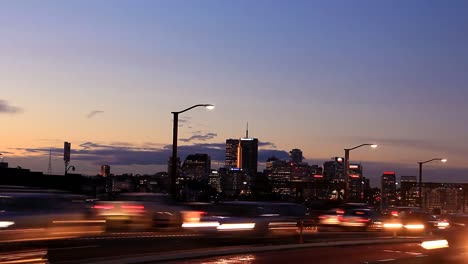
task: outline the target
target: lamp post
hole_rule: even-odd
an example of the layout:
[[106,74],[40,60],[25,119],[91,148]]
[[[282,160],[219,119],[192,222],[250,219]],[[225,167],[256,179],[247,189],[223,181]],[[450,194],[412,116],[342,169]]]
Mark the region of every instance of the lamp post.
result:
[[344,169],[345,185],[344,200],[347,201],[349,197],[349,155],[350,151],[364,146],[369,146],[372,148],[377,148],[378,145],[376,144],[365,143],[367,144],[362,144],[352,148],[347,149],[343,149],[345,150],[344,165]]
[[418,196],[420,208],[424,209],[423,205],[422,194],[422,165],[426,163],[428,163],[434,161],[440,161],[444,163],[447,162],[447,159],[443,158],[435,158],[422,162],[418,162],[419,166],[419,192]]
[[177,200],[177,190],[176,186],[177,178],[177,149],[178,127],[178,118],[179,114],[183,113],[197,107],[205,107],[205,108],[210,110],[214,109],[214,105],[208,104],[197,104],[181,111],[175,112],[171,112],[173,115],[173,143],[172,147],[171,168],[170,174],[171,182],[171,194],[175,200],[176,198]]

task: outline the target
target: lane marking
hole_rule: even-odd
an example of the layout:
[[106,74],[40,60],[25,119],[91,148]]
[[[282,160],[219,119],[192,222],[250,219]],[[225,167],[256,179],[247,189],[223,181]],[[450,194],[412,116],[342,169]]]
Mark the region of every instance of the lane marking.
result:
[[383,250],[384,252],[395,253],[403,253],[401,251],[389,250]]
[[424,253],[414,252],[405,252],[406,254],[415,255],[421,255]]
[[381,262],[385,262],[394,261],[397,259],[384,259],[380,260],[377,261]]
[[48,250],[68,250],[75,249],[92,248],[96,248],[101,246],[98,245],[91,245],[87,246],[79,246],[71,247],[55,248],[51,248]]
[[79,240],[96,240],[115,239],[126,239],[145,238],[161,238],[180,237],[197,237],[201,235],[193,234],[189,234],[181,235],[183,234],[179,235],[150,235],[130,236],[111,236],[91,237],[80,237],[74,239]]

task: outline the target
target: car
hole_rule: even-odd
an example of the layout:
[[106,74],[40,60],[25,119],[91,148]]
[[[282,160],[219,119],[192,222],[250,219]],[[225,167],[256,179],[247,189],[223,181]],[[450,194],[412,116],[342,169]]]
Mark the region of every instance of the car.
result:
[[181,205],[176,203],[170,195],[158,193],[120,193],[115,198],[108,200],[102,200],[96,201],[92,207],[94,217],[98,219],[102,219],[106,221],[106,227],[108,230],[119,229],[132,229],[145,230],[156,229],[160,230],[169,229],[177,229],[181,227],[182,223],[182,211],[187,210]]
[[42,191],[33,190],[35,191],[11,192],[2,192],[0,196],[0,241],[13,241],[36,240],[49,239],[63,237],[75,237],[89,234],[102,233],[104,221],[89,219],[86,209],[86,199],[82,196],[70,194],[64,192]]
[[350,230],[366,231],[377,230],[382,230],[382,220],[380,215],[372,209],[365,207],[359,207],[349,206],[344,208],[336,208],[325,212],[319,216],[319,227],[323,230],[331,227],[336,228]]
[[287,234],[297,234],[299,228],[309,226],[309,220],[308,211],[306,207],[298,204],[290,203],[260,202],[246,202],[234,201],[232,202],[225,202],[214,204],[207,204],[203,205],[199,204],[194,205],[192,213],[197,212],[199,214],[191,217],[183,217],[189,221],[183,223],[184,229],[220,236],[242,235],[261,236],[276,234],[286,231]]
[[431,234],[438,231],[447,229],[451,226],[448,220],[420,210],[409,211],[401,211],[398,213],[393,213],[386,216],[383,226],[386,230],[394,232],[397,234]]
[[340,227],[340,221],[341,217],[345,214],[345,210],[344,210],[340,208],[336,208],[334,209],[328,210],[318,216],[319,220],[318,224],[320,229],[331,227],[333,228],[338,227]]
[[362,208],[364,209],[351,209],[345,210],[345,213],[339,217],[339,225],[343,228],[361,231],[375,231],[383,229],[382,217],[378,213],[371,209]]

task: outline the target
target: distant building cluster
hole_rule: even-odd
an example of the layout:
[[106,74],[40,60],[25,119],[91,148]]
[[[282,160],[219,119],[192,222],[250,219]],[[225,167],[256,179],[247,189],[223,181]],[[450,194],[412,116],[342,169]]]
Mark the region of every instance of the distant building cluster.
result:
[[[210,157],[206,154],[192,154],[187,156],[182,163],[178,156],[177,189],[178,194],[188,200],[198,200],[198,195],[208,193],[217,199],[261,199],[305,202],[315,200],[339,200],[344,199],[343,195],[345,186],[344,167],[344,160],[340,157],[335,157],[321,165],[311,165],[304,161],[303,153],[299,148],[292,149],[289,153],[289,159],[281,160],[274,156],[265,161],[266,168],[262,172],[258,172],[258,139],[249,137],[247,132],[245,137],[226,140],[225,157],[224,166],[216,170],[212,170]],[[359,202],[367,201],[370,196],[370,181],[363,176],[363,166],[359,164],[349,164],[349,171],[350,178],[349,185],[349,200]],[[172,158],[168,158],[168,172],[170,176]]]
[[[344,157],[333,157],[322,164],[311,165],[304,161],[303,152],[297,148],[290,150],[288,159],[280,159],[273,156],[264,161],[265,167],[264,171],[258,171],[258,156],[259,140],[248,136],[248,130],[246,136],[236,139],[225,139],[225,165],[217,169],[212,169],[211,158],[207,153],[196,153],[188,155],[183,161],[177,156],[176,191],[181,199],[187,201],[209,201],[238,199],[243,200],[276,200],[306,203],[321,200],[331,200],[340,201],[345,199],[349,202],[364,202],[384,209],[400,206],[420,207],[445,213],[468,211],[468,184],[442,183],[423,182],[420,194],[416,176],[403,175],[398,178],[394,171],[384,171],[380,178],[380,188],[371,188],[369,177],[365,177],[363,164],[350,163],[348,169],[348,183],[346,186]],[[53,188],[85,193],[96,196],[124,192],[169,192],[172,157],[168,158],[168,171],[149,175],[135,175],[131,174],[117,175],[111,174],[111,165],[103,164],[95,177],[88,177],[77,174],[54,175],[35,172],[20,168],[9,168],[2,158],[0,165],[0,185],[26,185],[47,188]],[[64,161],[70,162],[69,150],[70,142],[65,147]],[[348,184],[347,198],[343,195]]]

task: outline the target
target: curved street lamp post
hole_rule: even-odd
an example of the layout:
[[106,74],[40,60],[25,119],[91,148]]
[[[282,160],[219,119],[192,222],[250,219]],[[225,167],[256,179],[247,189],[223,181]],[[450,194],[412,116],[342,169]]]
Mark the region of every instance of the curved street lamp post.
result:
[[205,107],[205,108],[210,110],[214,109],[214,105],[210,104],[197,104],[181,111],[175,112],[171,112],[173,115],[173,143],[172,147],[171,168],[170,174],[171,182],[171,194],[175,199],[179,198],[177,196],[177,190],[176,186],[177,178],[177,150],[178,128],[178,115],[185,112],[197,107]]
[[433,161],[440,161],[444,163],[447,162],[447,159],[443,158],[435,158],[422,162],[418,162],[419,166],[419,185],[418,196],[420,208],[424,208],[423,204],[422,193],[422,165]]
[[377,148],[378,145],[376,144],[365,143],[367,144],[362,144],[352,148],[347,149],[343,149],[345,150],[344,165],[344,169],[345,185],[344,200],[347,201],[349,197],[349,152],[352,150],[365,146],[369,146],[372,148]]

